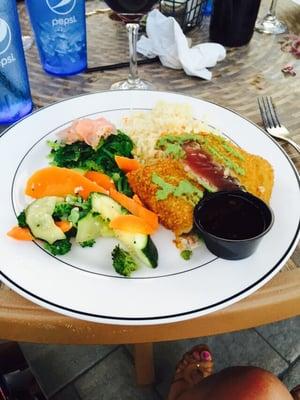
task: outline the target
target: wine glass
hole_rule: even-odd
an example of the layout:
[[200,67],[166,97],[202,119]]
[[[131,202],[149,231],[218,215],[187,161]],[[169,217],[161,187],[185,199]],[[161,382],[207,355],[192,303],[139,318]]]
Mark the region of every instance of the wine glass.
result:
[[276,11],[277,0],[272,0],[269,10],[265,16],[261,19],[256,21],[255,30],[261,33],[276,34],[281,34],[286,32],[287,31],[287,27],[285,23],[279,20],[276,16],[276,14],[275,9]]
[[158,0],[105,0],[108,6],[119,16],[122,21],[126,22],[126,27],[128,35],[129,45],[129,74],[127,80],[114,83],[111,87],[111,89],[151,89],[152,87],[151,83],[140,79],[138,75],[137,58],[137,42],[139,27],[139,22],[144,15],[148,12],[157,1]]
[[33,40],[32,36],[28,35],[22,35],[22,41],[23,47],[25,52],[31,48],[33,44],[34,41]]

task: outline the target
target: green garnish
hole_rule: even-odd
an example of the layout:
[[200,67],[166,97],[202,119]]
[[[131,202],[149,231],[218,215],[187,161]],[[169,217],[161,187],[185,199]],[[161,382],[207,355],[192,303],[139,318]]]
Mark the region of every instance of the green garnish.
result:
[[161,188],[156,192],[156,196],[157,200],[164,200],[171,194],[173,194],[176,188],[176,187],[171,184],[168,183],[158,175],[155,173],[153,173],[152,176],[152,182],[159,186]]
[[176,188],[173,194],[177,197],[184,196],[188,199],[194,204],[197,204],[199,200],[203,197],[203,192],[200,190],[195,186],[188,181],[186,180],[182,180]]
[[198,134],[190,133],[185,133],[187,134],[177,135],[163,135],[156,143],[156,148],[159,148],[164,147],[169,143],[176,143],[181,145],[186,142],[191,141],[196,142],[202,144],[204,139]]
[[184,250],[180,253],[181,257],[185,260],[189,260],[190,259],[192,255],[192,251],[190,250]]
[[226,142],[224,141],[222,144],[223,148],[229,152],[230,154],[234,155],[234,156],[242,161],[246,160],[245,159],[240,153]]
[[219,153],[213,146],[207,146],[207,150],[214,156],[219,159],[223,161],[227,167],[233,170],[240,175],[245,175],[245,170],[237,164],[228,158]]
[[166,154],[171,156],[175,159],[179,159],[183,157],[185,153],[184,152],[182,149],[181,145],[177,143],[166,143],[165,148],[164,150]]
[[179,159],[184,157],[185,153],[183,149],[182,150],[182,145],[186,142],[192,141],[200,143],[203,143],[203,138],[198,135],[200,134],[189,133],[181,135],[163,135],[156,143],[156,149],[163,149],[166,154],[171,156],[175,159]]
[[165,181],[165,180],[155,173],[152,173],[152,182],[159,186],[160,189],[157,190],[156,195],[157,200],[165,200],[168,196],[172,194],[176,197],[180,197],[183,196],[193,204],[197,204],[197,203],[203,196],[203,192],[187,180],[181,180],[177,186],[175,186]]

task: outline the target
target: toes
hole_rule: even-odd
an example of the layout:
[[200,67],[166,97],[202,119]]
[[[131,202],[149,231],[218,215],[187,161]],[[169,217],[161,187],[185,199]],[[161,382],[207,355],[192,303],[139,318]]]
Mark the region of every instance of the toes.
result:
[[203,350],[200,354],[200,359],[204,360],[205,361],[212,361],[212,357],[209,351],[205,350]]

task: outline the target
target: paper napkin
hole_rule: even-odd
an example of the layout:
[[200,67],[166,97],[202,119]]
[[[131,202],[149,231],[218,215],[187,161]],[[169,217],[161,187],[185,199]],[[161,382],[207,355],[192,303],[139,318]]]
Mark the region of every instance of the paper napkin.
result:
[[165,17],[159,10],[155,9],[148,14],[146,27],[147,37],[142,36],[137,45],[137,51],[150,59],[158,55],[161,62],[164,66],[175,69],[183,69],[187,75],[196,76],[204,79],[211,80],[212,74],[207,68],[215,66],[217,62],[223,60],[226,55],[226,50],[222,45],[215,43],[204,43],[191,47],[178,22],[172,17]]

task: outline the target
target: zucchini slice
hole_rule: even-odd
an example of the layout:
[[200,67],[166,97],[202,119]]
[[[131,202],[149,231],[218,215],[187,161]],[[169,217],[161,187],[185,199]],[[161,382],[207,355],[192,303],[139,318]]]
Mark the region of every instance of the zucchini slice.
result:
[[152,268],[156,268],[158,264],[158,252],[156,247],[150,236],[151,235],[147,235],[138,233],[131,233],[119,230],[115,230],[116,237],[121,241],[131,254],[140,260],[144,264]]
[[91,240],[96,239],[101,236],[109,236],[113,237],[114,233],[112,229],[109,228],[108,223],[104,221],[100,215],[93,215],[93,213],[88,213],[87,215],[78,221],[76,239],[75,239],[77,243],[80,243]]
[[65,239],[66,237],[65,235],[59,227],[57,227],[52,217],[55,207],[56,203],[63,201],[63,199],[59,197],[53,196],[48,196],[36,200],[27,207],[25,211],[26,221],[32,233],[35,238],[43,239],[50,244],[53,244],[55,241]]
[[110,221],[120,215],[124,214],[124,211],[120,204],[119,204],[114,200],[108,196],[104,194],[97,193],[93,193],[91,196],[92,211],[97,212],[101,215],[104,220],[106,220]]

